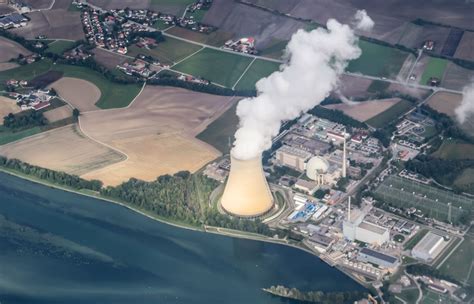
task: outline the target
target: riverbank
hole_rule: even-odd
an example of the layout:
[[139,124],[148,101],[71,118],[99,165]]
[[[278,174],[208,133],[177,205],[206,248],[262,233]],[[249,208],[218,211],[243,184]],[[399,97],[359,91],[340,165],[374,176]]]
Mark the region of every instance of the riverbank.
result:
[[[89,190],[79,190],[70,188],[46,181],[36,177],[21,173],[11,169],[0,168],[0,172],[1,172],[48,187],[76,194],[100,200],[109,203],[115,204],[126,208],[129,210],[156,221],[179,228],[195,231],[203,232],[237,238],[241,239],[245,239],[283,245],[304,251],[319,258],[322,261],[332,267],[334,266],[323,259],[315,252],[305,246],[291,243],[283,239],[277,239],[258,234],[225,228],[210,226],[195,226],[187,225],[184,223],[173,221],[159,216],[145,210],[142,210],[128,203],[101,196],[101,195]],[[338,267],[335,267],[340,271],[362,286],[367,288],[366,284],[355,278],[352,274],[345,271]]]

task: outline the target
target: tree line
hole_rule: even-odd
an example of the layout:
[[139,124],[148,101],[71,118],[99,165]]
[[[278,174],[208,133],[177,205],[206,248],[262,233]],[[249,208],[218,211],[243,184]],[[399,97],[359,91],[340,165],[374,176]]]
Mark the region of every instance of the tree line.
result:
[[36,111],[31,110],[15,114],[10,113],[4,117],[3,121],[3,125],[8,128],[14,130],[23,129],[36,126],[43,126],[47,124],[47,120],[40,111]]
[[365,129],[368,127],[365,123],[358,121],[338,110],[328,109],[318,105],[312,109],[308,111],[308,113],[319,117],[325,119],[338,123],[348,126]]

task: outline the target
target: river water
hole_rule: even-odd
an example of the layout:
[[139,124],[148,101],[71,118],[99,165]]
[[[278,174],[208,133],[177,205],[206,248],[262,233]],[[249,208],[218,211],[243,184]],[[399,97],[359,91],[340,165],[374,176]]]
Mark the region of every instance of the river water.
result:
[[305,290],[343,291],[363,289],[357,283],[336,269],[329,266],[316,257],[301,250],[281,245],[249,240],[244,240],[178,228],[155,221],[115,204],[51,188],[14,177],[0,172],[0,303],[204,303],[288,303],[288,301],[264,293],[260,288],[278,284]]

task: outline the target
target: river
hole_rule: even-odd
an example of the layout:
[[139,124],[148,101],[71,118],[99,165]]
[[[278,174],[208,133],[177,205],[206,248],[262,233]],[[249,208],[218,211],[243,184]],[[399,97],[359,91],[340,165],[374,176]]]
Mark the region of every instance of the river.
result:
[[174,227],[148,218],[116,204],[52,188],[25,180],[0,172],[0,303],[194,303],[290,303],[286,300],[264,293],[260,288],[278,284],[305,290],[343,291],[364,289],[360,285],[338,270],[327,265],[317,257],[292,247],[258,241],[239,239]]

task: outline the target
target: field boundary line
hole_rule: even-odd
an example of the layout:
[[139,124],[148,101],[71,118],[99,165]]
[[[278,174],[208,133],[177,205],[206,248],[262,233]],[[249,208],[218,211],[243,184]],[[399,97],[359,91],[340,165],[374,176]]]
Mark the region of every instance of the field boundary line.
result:
[[[436,269],[439,269],[447,260],[458,248],[465,240],[465,238],[461,238],[461,241],[458,243],[456,245],[446,256],[436,267]],[[472,267],[472,264],[471,265]]]
[[241,75],[238,79],[234,84],[232,87],[232,90],[234,90],[237,85],[253,64],[257,58],[255,56],[252,61],[249,64]]
[[174,63],[173,64],[171,67],[175,67],[173,66],[177,65],[186,60],[205,49],[206,48],[202,46],[200,49],[185,57]]

